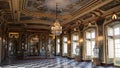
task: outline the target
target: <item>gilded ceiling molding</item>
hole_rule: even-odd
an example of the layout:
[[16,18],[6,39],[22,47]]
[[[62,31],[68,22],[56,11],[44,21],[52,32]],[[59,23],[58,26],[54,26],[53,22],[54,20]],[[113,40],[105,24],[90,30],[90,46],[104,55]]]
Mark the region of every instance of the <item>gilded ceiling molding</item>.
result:
[[[26,20],[24,21],[20,21],[20,23],[34,23],[38,24],[36,23],[42,24],[51,25],[51,22],[47,21],[37,20],[39,21],[33,20]],[[43,24],[43,22],[44,22],[44,23]]]
[[31,25],[27,26],[27,28],[36,28],[37,30],[37,28],[41,29],[45,29],[49,30],[50,28],[47,27],[46,29],[46,26],[41,26],[33,25],[29,26]]
[[[97,9],[102,6],[114,0],[103,0],[105,1],[98,0],[94,0],[93,3],[89,4],[91,5],[86,6],[83,8],[79,10],[72,14],[73,16],[74,17],[69,20],[65,21],[65,23],[63,24],[69,23],[69,22],[78,18],[84,15],[85,14],[86,14],[96,9]],[[89,6],[89,7],[88,8],[88,6]],[[93,9],[93,7],[94,7],[94,8]]]
[[92,1],[85,5],[84,5],[78,10],[72,13],[71,15],[74,16],[81,13],[85,12],[87,12],[83,10],[88,9],[92,9],[90,8],[93,4],[97,3],[98,4],[97,2],[99,2],[99,0],[92,0]]
[[10,8],[11,9],[14,22],[18,22],[20,20],[20,16],[19,5],[19,0],[9,0]]

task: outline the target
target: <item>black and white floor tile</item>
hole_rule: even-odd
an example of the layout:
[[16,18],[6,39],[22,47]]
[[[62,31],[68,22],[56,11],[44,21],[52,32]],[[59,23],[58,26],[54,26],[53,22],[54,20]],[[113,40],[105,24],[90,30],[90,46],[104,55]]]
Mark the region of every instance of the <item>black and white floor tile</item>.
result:
[[20,60],[10,63],[12,64],[6,65],[2,65],[0,68],[116,68],[112,66],[107,67],[99,66],[94,67],[92,63],[90,62],[79,62],[65,58],[57,57],[54,59],[45,59],[31,60]]

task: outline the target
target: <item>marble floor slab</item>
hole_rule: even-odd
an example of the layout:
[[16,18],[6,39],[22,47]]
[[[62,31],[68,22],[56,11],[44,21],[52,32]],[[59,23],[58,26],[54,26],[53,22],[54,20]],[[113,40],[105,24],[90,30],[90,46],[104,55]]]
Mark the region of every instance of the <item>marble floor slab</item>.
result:
[[30,60],[24,60],[10,61],[10,63],[8,64],[3,64],[0,68],[116,68],[118,67],[108,66],[107,67],[101,66],[95,66],[91,63],[93,62],[78,62],[73,59],[69,59],[61,57],[57,57],[53,59],[44,59]]

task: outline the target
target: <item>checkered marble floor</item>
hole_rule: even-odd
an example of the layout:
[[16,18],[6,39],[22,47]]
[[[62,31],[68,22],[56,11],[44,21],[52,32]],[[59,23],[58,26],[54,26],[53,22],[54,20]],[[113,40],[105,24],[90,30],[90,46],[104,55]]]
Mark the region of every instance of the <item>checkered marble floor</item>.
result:
[[99,66],[93,67],[93,64],[90,62],[80,62],[74,61],[72,58],[72,60],[65,58],[59,57],[54,58],[56,59],[45,59],[31,60],[20,60],[10,63],[12,64],[6,65],[2,65],[0,68],[115,68],[113,66],[107,67]]

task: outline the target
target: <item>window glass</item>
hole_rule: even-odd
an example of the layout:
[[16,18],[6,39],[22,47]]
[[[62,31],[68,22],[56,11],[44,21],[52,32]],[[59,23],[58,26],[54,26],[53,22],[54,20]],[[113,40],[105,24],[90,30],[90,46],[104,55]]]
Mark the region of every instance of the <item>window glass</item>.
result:
[[[113,24],[113,26],[111,23],[109,27],[109,24],[107,27],[107,39],[106,37],[107,42],[106,40],[108,47],[108,57],[111,58],[120,58],[120,25],[118,24]],[[112,22],[115,23],[117,22]],[[118,21],[117,23],[119,23]],[[111,28],[111,24],[112,26]]]
[[108,36],[113,36],[113,29],[108,27],[107,29],[108,29],[107,31],[108,33],[107,32]]
[[93,56],[93,49],[95,46],[95,30],[91,30],[91,31],[86,32],[86,56]]
[[64,51],[63,49],[64,53],[67,53],[67,43],[64,43]]
[[91,32],[91,38],[95,38],[95,32]]
[[73,34],[72,37],[72,55],[76,55],[76,54],[75,50],[78,45],[79,45],[78,42],[79,37],[78,34]]
[[60,40],[61,39],[57,38],[56,49],[56,53],[59,54],[60,52]]
[[113,58],[114,56],[114,51],[113,47],[114,49],[114,44],[112,43],[114,43],[113,39],[108,39],[108,46],[109,44],[108,49],[108,56],[109,58]]
[[89,32],[86,32],[86,39],[90,39],[91,37]]
[[67,42],[67,37],[64,37],[63,40],[65,42]]
[[120,39],[115,39],[115,55],[116,57],[120,57]]
[[63,37],[63,54],[64,56],[67,52],[67,48],[68,50],[67,45],[67,37]]
[[118,27],[114,29],[114,34],[116,35],[120,35],[120,27],[119,29]]

